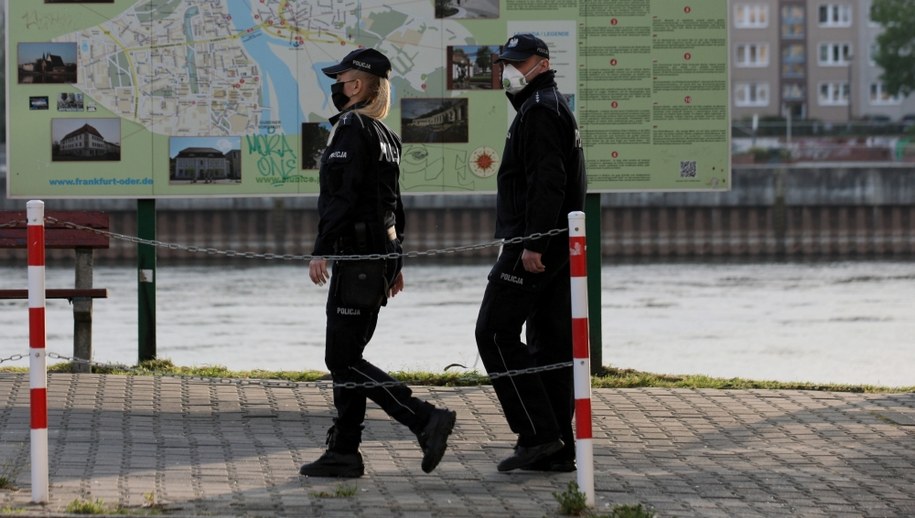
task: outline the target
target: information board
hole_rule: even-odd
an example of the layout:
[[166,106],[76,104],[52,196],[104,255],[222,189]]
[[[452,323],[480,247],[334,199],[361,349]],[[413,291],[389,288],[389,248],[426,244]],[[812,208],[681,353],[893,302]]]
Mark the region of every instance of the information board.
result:
[[403,137],[402,186],[405,193],[493,193],[507,129],[514,112],[503,92],[493,58],[511,33],[532,32],[548,43],[560,90],[567,96],[582,129],[591,192],[725,190],[730,188],[728,53],[728,8],[726,0],[343,0],[102,0],[88,1],[9,1],[7,19],[8,195],[13,198],[145,198],[303,195],[317,193],[319,157],[331,129],[327,121],[336,112],[330,100],[330,80],[319,71],[358,47],[377,48],[392,60],[392,110],[386,122]]

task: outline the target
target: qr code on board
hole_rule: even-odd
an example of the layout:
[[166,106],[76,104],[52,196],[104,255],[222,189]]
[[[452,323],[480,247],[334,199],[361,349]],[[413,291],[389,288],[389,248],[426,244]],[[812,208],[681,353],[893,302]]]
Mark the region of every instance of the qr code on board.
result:
[[691,161],[680,161],[680,177],[683,178],[691,177],[695,177],[697,173],[696,163],[695,159]]

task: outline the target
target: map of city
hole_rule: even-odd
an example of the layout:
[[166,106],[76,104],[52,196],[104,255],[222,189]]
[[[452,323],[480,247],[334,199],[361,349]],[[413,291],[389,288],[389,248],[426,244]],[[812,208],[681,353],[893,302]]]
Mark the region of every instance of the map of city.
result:
[[465,43],[471,35],[457,23],[428,24],[433,15],[431,2],[408,3],[410,13],[398,10],[384,0],[254,0],[250,1],[190,0],[155,2],[140,1],[119,15],[94,27],[57,36],[54,42],[74,42],[78,45],[80,77],[76,87],[121,118],[135,121],[150,131],[167,135],[247,135],[279,132],[296,135],[301,123],[334,113],[327,94],[330,82],[320,71],[357,46],[378,48],[392,60],[394,85],[401,97],[422,95],[431,89],[444,91],[444,66],[440,51],[444,42]]
[[401,188],[407,194],[494,193],[507,131],[515,112],[501,87],[500,67],[492,62],[509,35],[530,31],[547,43],[557,86],[578,118],[591,192],[638,190],[725,190],[730,188],[727,0],[629,0],[617,2],[524,0],[112,0],[44,2],[24,0],[7,3],[7,111],[8,122],[7,195],[14,198],[262,196],[316,195],[321,156],[331,130],[328,120],[337,112],[328,93],[333,80],[320,71],[357,48],[376,48],[391,60],[391,110],[384,122],[402,137]]

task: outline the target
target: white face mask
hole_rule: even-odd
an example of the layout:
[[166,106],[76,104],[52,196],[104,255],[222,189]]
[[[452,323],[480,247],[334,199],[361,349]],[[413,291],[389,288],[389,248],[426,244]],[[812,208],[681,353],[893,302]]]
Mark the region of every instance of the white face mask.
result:
[[538,61],[526,74],[522,74],[513,64],[504,64],[502,72],[502,85],[505,90],[512,94],[516,94],[522,90],[528,83],[527,76],[531,74],[536,68],[539,63]]

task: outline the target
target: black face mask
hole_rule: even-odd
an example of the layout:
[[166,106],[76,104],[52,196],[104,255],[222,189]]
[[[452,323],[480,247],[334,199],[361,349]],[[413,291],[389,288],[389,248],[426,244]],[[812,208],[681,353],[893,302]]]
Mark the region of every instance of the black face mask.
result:
[[338,82],[331,84],[331,98],[334,105],[338,110],[342,110],[351,99],[345,94],[343,92],[344,85],[349,82],[355,81],[354,79],[349,81]]

